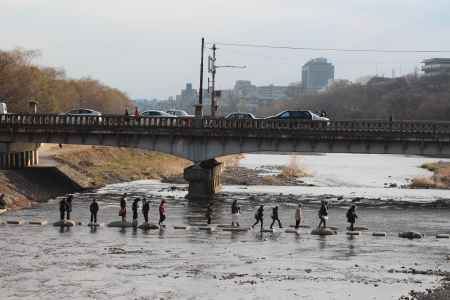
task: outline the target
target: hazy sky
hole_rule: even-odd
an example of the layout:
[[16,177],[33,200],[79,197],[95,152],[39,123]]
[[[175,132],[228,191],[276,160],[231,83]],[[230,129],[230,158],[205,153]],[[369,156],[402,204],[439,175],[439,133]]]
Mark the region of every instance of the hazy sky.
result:
[[[132,97],[165,97],[177,94],[188,80],[198,87],[199,75],[200,40],[203,35],[208,42],[238,42],[309,47],[450,50],[450,0],[314,0],[190,0],[4,0],[0,0],[0,49],[7,50],[17,47],[42,50],[42,56],[37,63],[64,68],[70,77],[90,76],[122,90]],[[301,80],[301,65],[311,58],[325,56],[336,66],[336,78],[354,79],[365,75],[379,73],[390,77],[393,69],[399,74],[413,71],[423,58],[430,57],[450,56],[450,53],[438,54],[364,54],[220,47],[217,53],[218,64],[248,65],[246,70],[223,69],[218,71],[217,79],[219,88],[230,88],[237,79],[248,79],[259,85],[268,84],[284,84]]]

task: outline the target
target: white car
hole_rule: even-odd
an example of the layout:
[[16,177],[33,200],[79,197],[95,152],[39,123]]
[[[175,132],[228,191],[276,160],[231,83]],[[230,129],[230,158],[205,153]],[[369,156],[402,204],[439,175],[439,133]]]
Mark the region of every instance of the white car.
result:
[[176,116],[163,111],[155,110],[148,110],[141,113],[141,116],[146,117],[159,117],[172,118],[176,118]]
[[247,120],[256,119],[256,118],[252,113],[234,112],[229,114],[224,118],[227,119],[234,119],[232,120],[239,119],[243,119]]
[[182,110],[173,109],[171,110],[167,110],[166,112],[177,117],[181,117],[190,118],[194,117],[194,116],[187,113],[186,111]]
[[[81,116],[98,117],[98,122],[102,122],[101,113],[97,111],[90,109],[81,108],[77,109],[74,109],[64,114],[64,115],[75,116]],[[85,122],[87,121],[83,121],[83,123]],[[91,123],[90,121],[87,122]]]
[[5,114],[9,113],[7,111],[7,107],[6,103],[2,102],[0,102],[0,114]]

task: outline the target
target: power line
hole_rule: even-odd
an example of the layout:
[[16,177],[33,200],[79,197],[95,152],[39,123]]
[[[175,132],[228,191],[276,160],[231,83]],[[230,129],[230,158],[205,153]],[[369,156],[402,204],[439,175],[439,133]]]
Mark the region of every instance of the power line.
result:
[[332,51],[337,52],[370,53],[450,53],[450,50],[405,50],[373,49],[358,49],[336,48],[323,48],[305,47],[283,46],[263,44],[238,43],[215,42],[216,45],[236,47],[257,48],[282,49],[292,50],[309,51]]

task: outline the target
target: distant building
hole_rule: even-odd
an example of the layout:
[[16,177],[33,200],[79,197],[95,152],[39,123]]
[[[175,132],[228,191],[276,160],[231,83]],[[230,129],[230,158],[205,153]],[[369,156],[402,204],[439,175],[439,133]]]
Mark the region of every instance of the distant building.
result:
[[335,70],[334,65],[327,61],[326,58],[316,58],[309,61],[303,65],[302,70],[302,76],[303,90],[306,92],[311,92],[318,91],[326,87],[329,81],[334,79],[334,72]]
[[450,58],[432,58],[423,61],[422,71],[426,74],[425,75],[431,76],[447,74],[450,74]]
[[251,83],[251,81],[245,80],[239,80],[235,82],[234,90],[234,93],[237,97],[242,98],[248,98],[255,97],[256,95],[256,86]]
[[269,86],[260,86],[256,88],[257,94],[257,98],[263,100],[278,100],[287,98],[287,92],[288,88],[289,87],[285,86],[267,85]]

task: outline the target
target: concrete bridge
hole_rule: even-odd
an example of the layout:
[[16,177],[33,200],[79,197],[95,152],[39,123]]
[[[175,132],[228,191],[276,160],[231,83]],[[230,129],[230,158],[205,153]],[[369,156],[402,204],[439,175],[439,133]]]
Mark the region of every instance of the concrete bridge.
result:
[[[113,115],[93,116],[75,116],[51,114],[9,114],[0,116],[0,143],[8,145],[20,143],[32,144],[45,143],[80,144],[141,148],[175,155],[193,161],[195,165],[184,171],[191,188],[198,184],[193,190],[203,189],[202,193],[214,192],[220,184],[218,166],[212,159],[225,155],[242,153],[265,152],[300,152],[347,153],[408,154],[450,156],[450,122],[365,120],[335,121],[331,122],[264,119],[250,120],[228,120],[221,118],[165,118],[143,117],[137,120],[129,117]],[[2,162],[7,160],[2,157],[1,167],[8,167]],[[203,183],[208,178],[208,187]],[[15,166],[28,166],[19,163]],[[37,163],[37,157],[31,157]]]

